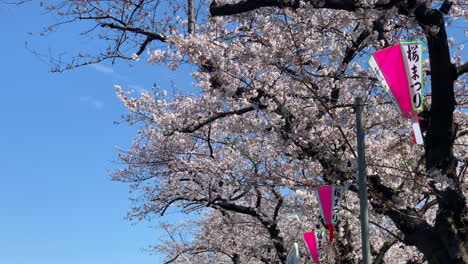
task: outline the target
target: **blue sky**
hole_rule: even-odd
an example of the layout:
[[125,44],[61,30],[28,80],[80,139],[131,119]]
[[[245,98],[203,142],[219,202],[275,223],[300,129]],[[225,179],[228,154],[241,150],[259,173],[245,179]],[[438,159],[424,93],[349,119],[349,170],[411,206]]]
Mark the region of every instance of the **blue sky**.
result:
[[128,89],[148,89],[156,82],[167,88],[172,80],[178,78],[182,88],[188,88],[191,82],[187,75],[152,66],[143,60],[131,67],[124,61],[113,67],[109,64],[89,66],[59,74],[49,72],[50,67],[35,56],[25,46],[26,40],[29,47],[41,52],[70,52],[93,44],[84,37],[77,36],[78,27],[68,26],[48,37],[41,37],[37,34],[44,27],[55,22],[50,15],[42,15],[37,1],[12,10],[0,5],[0,24],[2,28],[0,73],[2,81],[0,111],[1,128],[0,133],[0,264],[94,264],[161,263],[159,256],[152,256],[142,249],[155,241],[159,235],[158,231],[147,227],[156,223],[145,222],[134,225],[123,219],[131,205],[128,199],[128,186],[122,183],[110,181],[108,175],[116,166],[116,146],[126,148],[133,138],[135,129],[124,124],[116,125],[125,110],[116,97],[113,85],[119,84]]

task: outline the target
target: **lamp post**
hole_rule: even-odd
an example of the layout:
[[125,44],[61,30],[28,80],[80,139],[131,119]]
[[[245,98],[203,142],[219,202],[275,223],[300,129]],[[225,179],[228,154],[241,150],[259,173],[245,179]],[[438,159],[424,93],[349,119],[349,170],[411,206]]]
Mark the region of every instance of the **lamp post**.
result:
[[189,35],[192,35],[194,33],[195,27],[195,15],[194,0],[188,0],[188,10],[187,14],[188,18],[188,31]]
[[358,166],[359,201],[360,199],[360,218],[361,228],[362,250],[362,264],[369,264],[370,258],[370,246],[369,242],[368,219],[368,205],[367,196],[366,173],[365,148],[365,143],[364,122],[362,112],[363,107],[361,97],[356,97],[355,104],[357,135]]

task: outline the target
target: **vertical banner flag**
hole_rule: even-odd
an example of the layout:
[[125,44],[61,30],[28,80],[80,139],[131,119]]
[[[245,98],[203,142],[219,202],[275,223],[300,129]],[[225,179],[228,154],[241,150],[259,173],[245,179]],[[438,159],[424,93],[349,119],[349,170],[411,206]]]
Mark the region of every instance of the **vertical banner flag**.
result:
[[325,223],[329,228],[329,241],[332,242],[334,235],[334,226],[338,221],[340,206],[344,195],[345,187],[335,186],[324,186],[316,189],[315,192],[319,203],[321,215]]
[[286,260],[286,264],[299,264],[299,254],[298,245],[297,243],[293,243],[293,245],[292,245]]
[[413,133],[415,143],[419,144],[423,144],[423,140],[417,111],[423,111],[423,71],[422,42],[403,42],[398,45],[387,48],[374,52],[369,60],[370,67],[389,96],[400,114],[404,117],[411,116]]
[[325,230],[314,230],[313,232],[309,232],[303,234],[305,242],[310,252],[312,257],[316,264],[320,264],[320,261],[323,261],[325,257],[324,256],[323,248],[324,240],[324,234]]

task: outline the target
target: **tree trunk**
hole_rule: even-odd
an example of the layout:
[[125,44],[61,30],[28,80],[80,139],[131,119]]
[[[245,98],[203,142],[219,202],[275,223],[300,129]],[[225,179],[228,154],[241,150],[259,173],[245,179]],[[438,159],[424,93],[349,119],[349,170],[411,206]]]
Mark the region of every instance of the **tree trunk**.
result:
[[240,255],[236,253],[235,253],[233,257],[232,258],[233,264],[238,264],[242,263],[240,261]]
[[[435,240],[430,242],[422,241],[415,241],[415,245],[424,253],[430,264],[441,264],[445,263],[462,264],[468,264],[468,223],[463,222],[467,215],[466,200],[461,189],[461,184],[457,178],[456,173],[457,161],[453,153],[453,149],[456,132],[456,127],[453,117],[453,113],[455,108],[454,85],[457,75],[455,66],[451,63],[443,15],[437,10],[432,10],[425,8],[417,11],[416,16],[426,34],[429,53],[431,76],[432,100],[431,108],[429,112],[429,123],[425,141],[426,157],[426,168],[430,178],[432,172],[439,171],[454,181],[454,188],[440,191],[433,184],[433,191],[437,194],[438,208],[435,225],[432,229]],[[428,247],[427,243],[438,243]]]

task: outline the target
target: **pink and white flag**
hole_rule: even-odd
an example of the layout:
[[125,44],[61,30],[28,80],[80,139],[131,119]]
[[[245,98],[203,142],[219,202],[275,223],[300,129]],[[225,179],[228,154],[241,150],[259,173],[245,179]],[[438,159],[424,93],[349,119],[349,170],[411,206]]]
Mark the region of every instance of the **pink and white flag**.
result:
[[339,217],[339,212],[341,204],[344,194],[346,188],[338,186],[324,186],[316,189],[315,193],[317,197],[319,203],[321,215],[325,223],[329,228],[329,241],[332,242],[334,235],[334,225],[337,224]]
[[320,264],[320,261],[323,261],[325,257],[324,256],[323,248],[324,240],[324,236],[325,230],[314,230],[313,232],[309,232],[303,234],[305,242],[310,252],[312,257],[316,264]]
[[423,110],[423,71],[422,42],[402,42],[400,44],[374,52],[369,61],[370,67],[396,107],[399,113],[404,117],[411,116],[413,133],[415,143],[419,144],[423,144],[423,140],[417,112]]

